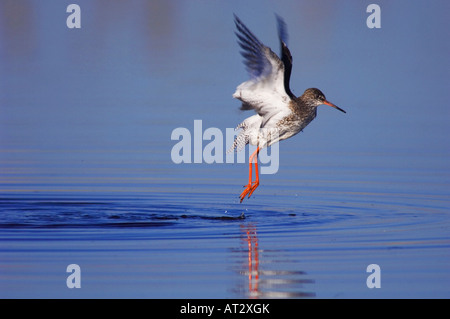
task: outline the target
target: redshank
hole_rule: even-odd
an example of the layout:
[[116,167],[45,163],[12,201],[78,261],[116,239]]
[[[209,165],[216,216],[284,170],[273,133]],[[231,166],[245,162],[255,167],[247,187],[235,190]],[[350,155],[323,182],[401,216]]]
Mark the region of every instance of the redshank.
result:
[[[303,130],[317,116],[317,107],[323,104],[333,107],[346,114],[344,110],[326,100],[325,95],[317,88],[306,89],[302,95],[297,98],[291,91],[289,85],[292,67],[292,57],[287,45],[287,26],[281,17],[277,16],[277,24],[281,50],[281,59],[271,49],[263,44],[243,23],[235,14],[236,33],[246,68],[250,76],[250,80],[244,82],[237,87],[233,97],[242,101],[241,110],[254,110],[257,114],[247,118],[237,126],[236,130],[241,130],[237,136],[230,150],[239,151],[250,143],[258,148],[249,156],[249,181],[240,197],[240,203],[248,194],[248,199],[259,185],[258,162],[257,158],[260,150],[282,140],[292,137]],[[252,180],[252,162],[255,167],[255,181]]]

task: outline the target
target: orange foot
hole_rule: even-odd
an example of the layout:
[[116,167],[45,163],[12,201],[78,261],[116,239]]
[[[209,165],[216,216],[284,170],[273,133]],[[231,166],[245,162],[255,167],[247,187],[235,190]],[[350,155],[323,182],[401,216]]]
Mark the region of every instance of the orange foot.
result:
[[240,197],[240,202],[241,204],[247,194],[249,199],[250,197],[255,190],[259,185],[259,181],[257,180],[245,186],[246,187],[244,191],[243,191],[239,197]]

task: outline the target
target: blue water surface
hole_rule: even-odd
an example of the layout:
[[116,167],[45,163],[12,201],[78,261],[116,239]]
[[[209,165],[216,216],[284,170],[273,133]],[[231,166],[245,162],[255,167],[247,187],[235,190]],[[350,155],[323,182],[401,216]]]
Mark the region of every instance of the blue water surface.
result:
[[[450,298],[450,193],[449,64],[448,1],[377,1],[381,9],[381,29],[367,28],[367,4],[360,1],[238,1],[193,3],[181,1],[81,1],[81,29],[66,28],[66,4],[60,1],[0,1],[0,298]],[[290,87],[297,96],[309,87],[319,87],[331,101],[347,111],[346,115],[326,106],[319,106],[317,118],[302,133],[279,144],[278,169],[275,174],[260,174],[261,184],[251,198],[239,203],[239,196],[248,179],[248,163],[215,163],[194,163],[194,153],[212,143],[202,135],[209,128],[218,128],[223,134],[253,113],[238,111],[240,103],[231,96],[237,85],[248,79],[234,34],[233,12],[239,16],[263,43],[278,51],[275,12],[285,19],[289,33],[289,45],[294,61]],[[179,127],[191,132],[191,163],[176,164],[171,157],[175,143],[171,133]],[[67,288],[69,264],[79,264],[81,271],[81,288]],[[368,288],[368,265],[378,264],[381,288]],[[194,136],[194,120],[202,122],[201,135]]]

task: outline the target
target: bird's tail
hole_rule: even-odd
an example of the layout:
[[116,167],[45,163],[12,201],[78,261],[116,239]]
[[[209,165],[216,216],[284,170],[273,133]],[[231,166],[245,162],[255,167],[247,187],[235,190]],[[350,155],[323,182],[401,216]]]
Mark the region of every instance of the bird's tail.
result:
[[241,151],[245,146],[245,145],[249,143],[249,137],[247,132],[246,131],[246,127],[244,123],[244,122],[236,126],[235,130],[237,130],[241,129],[241,130],[235,139],[232,146],[227,150],[227,154],[232,152],[234,149],[236,153],[237,152]]
[[246,119],[236,127],[236,131],[240,129],[241,130],[235,139],[233,144],[227,152],[228,153],[232,152],[234,149],[238,152],[243,149],[246,145],[250,143],[256,146],[255,142],[255,134],[258,135],[259,129],[261,126],[262,121],[262,117],[256,114]]

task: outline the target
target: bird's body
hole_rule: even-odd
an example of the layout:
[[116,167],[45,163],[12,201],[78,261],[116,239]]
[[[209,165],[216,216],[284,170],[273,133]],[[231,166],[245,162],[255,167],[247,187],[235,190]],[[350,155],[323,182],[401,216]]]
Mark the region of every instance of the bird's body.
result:
[[[346,112],[326,100],[324,95],[320,90],[313,88],[307,89],[301,96],[297,97],[291,92],[289,85],[292,66],[292,57],[286,43],[287,37],[286,26],[282,19],[277,16],[279,34],[281,49],[281,58],[276,55],[270,48],[262,44],[235,15],[235,23],[238,30],[237,35],[249,74],[251,79],[239,85],[232,97],[242,101],[241,110],[255,110],[257,114],[249,117],[239,124],[236,129],[242,129],[233,144],[232,149],[240,150],[247,144],[257,145],[257,149],[250,157],[250,172],[249,183],[244,191],[240,196],[242,202],[246,195],[250,196],[259,184],[257,156],[260,149],[271,145],[279,141],[292,137],[301,131],[317,116],[317,106],[324,104],[331,106],[345,113]],[[256,181],[252,182],[252,163],[255,159]]]

